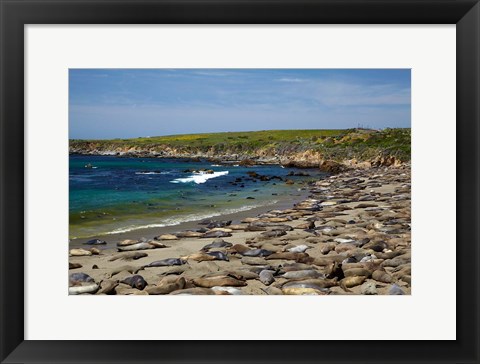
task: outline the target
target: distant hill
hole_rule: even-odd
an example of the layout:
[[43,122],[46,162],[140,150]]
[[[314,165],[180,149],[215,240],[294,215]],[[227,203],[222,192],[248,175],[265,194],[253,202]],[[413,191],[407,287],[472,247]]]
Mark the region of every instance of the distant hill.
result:
[[142,157],[197,158],[204,158],[220,162],[243,161],[243,163],[271,163],[303,167],[326,167],[325,162],[347,166],[368,167],[374,165],[397,165],[410,161],[411,145],[411,129],[403,128],[376,130],[360,129],[322,130],[273,130],[246,132],[232,132],[145,137],[130,139],[96,140],[70,140],[70,153],[97,155],[112,155]]

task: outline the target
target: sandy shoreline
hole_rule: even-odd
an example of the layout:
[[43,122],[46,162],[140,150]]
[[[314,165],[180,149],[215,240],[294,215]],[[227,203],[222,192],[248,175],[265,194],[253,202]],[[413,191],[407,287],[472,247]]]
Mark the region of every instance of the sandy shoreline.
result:
[[[134,239],[143,238],[152,239],[156,236],[164,234],[171,234],[175,232],[199,228],[198,223],[205,219],[198,219],[180,223],[176,225],[172,225],[160,227],[144,228],[126,232],[81,238],[71,239],[69,243],[70,248],[78,248],[85,247],[84,243],[94,238],[99,238],[107,241],[107,244],[98,246],[99,249],[115,249],[116,243],[126,239]],[[233,225],[239,223],[242,219],[268,212],[273,209],[285,209],[290,208],[295,204],[305,199],[309,194],[308,188],[302,184],[297,190],[289,194],[287,199],[284,195],[281,199],[277,196],[272,196],[272,200],[279,200],[278,202],[267,205],[252,208],[248,210],[214,216],[209,219],[216,220],[232,220]]]
[[[411,294],[410,166],[403,166],[398,168],[374,168],[363,170],[352,170],[318,181],[297,197],[303,201],[294,207],[292,202],[282,206],[264,207],[229,216],[213,217],[213,221],[233,220],[233,226],[224,226],[216,231],[194,222],[103,237],[110,243],[106,246],[83,245],[85,239],[71,241],[70,248],[85,249],[98,248],[101,253],[85,256],[69,256],[69,263],[82,266],[69,270],[69,274],[82,272],[90,278],[80,274],[74,275],[70,282],[71,293],[87,292],[101,294],[218,294],[222,293],[241,294]],[[149,248],[163,244],[168,247],[135,251],[147,256],[132,260],[110,260],[114,257],[127,257],[130,253],[117,252],[115,244],[127,239],[138,240],[145,236]],[[224,234],[223,243],[214,237],[181,237],[174,240],[149,240],[156,236],[201,228],[208,230],[207,234]],[[167,258],[182,259],[182,265],[145,267],[150,264]],[[218,243],[214,247],[201,249],[214,242]],[[135,274],[141,276],[148,285],[143,284]],[[74,250],[70,253],[89,254],[80,252]]]

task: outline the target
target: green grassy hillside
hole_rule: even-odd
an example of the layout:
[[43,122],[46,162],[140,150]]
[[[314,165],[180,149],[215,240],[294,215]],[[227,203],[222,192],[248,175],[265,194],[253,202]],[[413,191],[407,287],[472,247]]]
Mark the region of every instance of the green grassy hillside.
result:
[[410,129],[387,129],[379,131],[366,129],[345,129],[343,130],[273,130],[249,132],[233,132],[198,134],[177,135],[128,139],[98,140],[70,140],[70,151],[74,153],[90,153],[94,151],[129,151],[133,149],[137,151],[161,152],[166,149],[173,150],[179,153],[216,153],[221,155],[230,154],[240,154],[246,157],[258,157],[260,150],[262,155],[274,155],[287,156],[293,153],[310,152],[319,153],[327,159],[336,160],[342,160],[355,158],[359,160],[368,160],[377,156],[392,156],[401,161],[410,161],[410,143],[411,133]]

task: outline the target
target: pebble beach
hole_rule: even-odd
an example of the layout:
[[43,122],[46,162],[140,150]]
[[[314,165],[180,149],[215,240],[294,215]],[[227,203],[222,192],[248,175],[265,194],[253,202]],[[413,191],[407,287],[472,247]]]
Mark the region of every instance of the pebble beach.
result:
[[167,227],[152,236],[132,236],[115,240],[91,239],[79,245],[69,245],[69,294],[122,295],[388,295],[411,295],[411,169],[409,163],[394,167],[375,167],[364,169],[350,169],[308,184],[304,199],[288,207],[235,218],[218,216],[198,222],[183,230],[176,226]]

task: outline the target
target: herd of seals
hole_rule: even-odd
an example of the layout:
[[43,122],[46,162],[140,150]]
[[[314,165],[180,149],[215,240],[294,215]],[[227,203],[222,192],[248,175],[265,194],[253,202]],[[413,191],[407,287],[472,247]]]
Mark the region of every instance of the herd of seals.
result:
[[90,249],[71,249],[69,264],[69,294],[218,295],[266,294],[271,295],[407,295],[411,293],[411,176],[409,164],[394,168],[388,167],[349,170],[309,184],[309,197],[286,210],[274,210],[234,223],[222,220],[205,220],[200,222],[198,229],[160,235],[150,239],[131,239],[119,241],[113,250],[105,240],[93,239],[85,243]]

